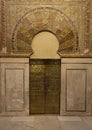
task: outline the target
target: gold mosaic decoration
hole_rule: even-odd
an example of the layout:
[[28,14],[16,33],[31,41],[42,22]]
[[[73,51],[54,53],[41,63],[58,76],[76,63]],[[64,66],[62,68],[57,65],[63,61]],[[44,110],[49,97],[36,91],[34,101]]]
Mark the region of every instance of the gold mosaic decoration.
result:
[[78,49],[78,41],[77,32],[71,20],[65,15],[60,11],[56,9],[48,7],[43,7],[41,8],[37,8],[31,11],[30,11],[23,16],[18,23],[15,28],[16,28],[13,34],[13,42],[12,40],[13,45],[13,49],[16,51],[22,51],[30,53],[33,53],[32,50],[31,46],[32,40],[36,34],[42,31],[49,31],[55,34],[59,41],[59,47],[58,52],[59,54],[66,53],[73,53],[77,51]]

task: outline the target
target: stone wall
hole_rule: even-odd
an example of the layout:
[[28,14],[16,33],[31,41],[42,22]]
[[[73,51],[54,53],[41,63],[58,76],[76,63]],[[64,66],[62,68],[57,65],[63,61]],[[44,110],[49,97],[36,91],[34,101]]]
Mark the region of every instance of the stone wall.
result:
[[92,74],[92,60],[89,58],[80,59],[80,58],[62,58],[61,63],[61,115],[92,115],[92,82],[91,78]]
[[29,115],[29,59],[25,58],[1,58],[0,61],[0,72],[1,76],[0,81],[0,115]]
[[[60,103],[60,115],[74,115],[78,116],[83,115],[92,115],[92,70],[92,60],[89,58],[83,58],[85,59],[77,58],[62,58],[61,61],[61,84]],[[1,70],[1,76],[2,74],[0,81],[1,84],[0,89],[0,115],[16,115],[14,116],[20,115],[18,116],[25,115],[29,115],[29,58],[1,58],[0,62]]]

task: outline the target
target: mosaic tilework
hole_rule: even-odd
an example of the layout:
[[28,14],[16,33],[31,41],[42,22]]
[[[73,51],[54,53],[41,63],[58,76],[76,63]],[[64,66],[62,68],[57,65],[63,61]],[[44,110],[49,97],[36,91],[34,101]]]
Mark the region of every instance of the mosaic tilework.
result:
[[[13,0],[5,0],[6,7],[6,12],[5,16],[6,20],[6,30],[7,34],[2,36],[6,36],[5,39],[6,39],[7,47],[7,51],[10,52],[11,52],[12,49],[17,50],[24,50],[23,48],[26,48],[26,51],[32,51],[32,49],[30,47],[33,36],[40,31],[47,30],[53,32],[58,38],[60,42],[60,47],[58,51],[61,53],[62,52],[67,53],[67,49],[71,51],[72,50],[73,51],[79,48],[82,54],[84,50],[84,48],[88,48],[88,28],[89,22],[87,22],[88,18],[89,17],[85,17],[89,14],[84,12],[88,10],[88,2],[87,4],[86,0],[50,0],[52,1],[46,0],[33,0],[35,1],[29,0],[23,0],[17,1]],[[55,10],[53,14],[51,11],[45,12],[44,13],[40,18],[38,13],[37,15],[37,12],[35,12],[36,14],[29,13],[29,14],[33,14],[31,15],[25,16],[23,20],[24,13],[25,14],[30,11],[42,7],[49,7],[60,10],[62,12],[63,16],[61,16],[61,20],[57,20],[60,19],[59,15],[56,14],[55,13]],[[65,24],[67,25],[64,30],[63,28],[63,24]],[[67,35],[62,37],[63,33]],[[33,22],[29,19],[32,17]],[[40,21],[37,25],[37,20]],[[30,25],[30,31],[28,28]],[[41,28],[41,24],[42,26],[44,28]],[[21,44],[18,43],[21,41]],[[62,32],[61,34],[61,30],[63,30]],[[52,2],[52,3],[49,2],[53,1]],[[60,24],[61,22],[62,24],[62,25]],[[67,14],[67,19],[66,17]],[[53,21],[54,18],[54,23]],[[78,37],[77,35],[78,32]],[[23,39],[20,38],[22,37]],[[78,44],[79,41],[79,46]],[[45,4],[46,2],[46,6]],[[56,19],[55,16],[56,15]],[[35,23],[34,21],[35,19]]]
[[5,54],[6,52],[6,28],[5,21],[6,23],[5,14],[5,0],[1,0],[1,27],[2,35],[1,33],[2,46],[1,44],[2,48],[2,50]]
[[[43,8],[37,8],[34,10],[33,10],[27,14],[21,19],[20,20],[19,24],[16,28],[13,37],[13,45],[14,49],[19,51],[20,50],[25,51],[25,50],[30,52],[32,50],[31,47],[31,43],[33,38],[38,32],[46,30],[46,31],[50,31],[56,35],[58,39],[60,44],[58,52],[60,53],[67,52],[76,51],[78,42],[77,44],[76,42],[77,40],[77,33],[75,29],[72,24],[72,22],[69,22],[69,20],[63,13],[58,10],[53,9],[55,8],[50,8],[47,7]],[[73,31],[74,29],[75,33]],[[15,43],[16,45],[16,46],[14,45]],[[53,23],[52,21],[53,18]],[[16,36],[15,35],[16,32]]]
[[[0,26],[0,44],[1,42],[1,31],[2,33],[1,28],[1,23]],[[1,43],[0,46],[0,52],[2,48],[2,47]],[[0,17],[1,15],[1,6],[0,7]],[[1,22],[1,16],[0,18],[0,24]],[[1,1],[0,0],[0,5],[1,5]]]
[[85,33],[86,31],[85,36],[85,48],[86,48],[90,47],[88,45],[89,33],[89,29],[90,19],[89,21],[90,16],[90,12],[89,8],[90,6],[90,2],[88,1],[86,2],[86,6],[85,13],[86,11],[85,16]]
[[90,28],[89,31],[90,29],[89,34],[90,34],[89,39],[89,46],[91,54],[92,52],[92,1],[89,2],[91,2],[90,5],[90,14],[89,12],[90,18]]
[[[58,3],[65,2],[82,2],[87,0],[20,0],[20,2],[24,2],[28,1],[27,2],[37,3],[41,2],[42,3],[53,3],[51,2],[56,3],[60,2]],[[13,2],[14,3],[15,2],[19,2],[18,0],[13,0]],[[12,0],[6,0],[8,1],[12,1]]]

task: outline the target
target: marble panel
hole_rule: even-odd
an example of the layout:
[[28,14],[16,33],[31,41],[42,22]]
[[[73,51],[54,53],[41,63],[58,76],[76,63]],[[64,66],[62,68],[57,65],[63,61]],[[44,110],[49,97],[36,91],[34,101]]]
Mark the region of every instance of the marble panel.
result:
[[0,60],[1,68],[0,73],[1,71],[1,76],[0,80],[1,78],[0,87],[0,94],[1,92],[0,97],[1,95],[0,102],[0,108],[1,112],[0,114],[3,115],[28,115],[29,113],[29,59],[27,58],[1,58]]
[[24,78],[24,71],[23,69],[13,68],[14,69],[9,68],[7,69],[6,67],[5,74],[5,82],[6,82],[5,86],[6,94],[5,92],[6,97],[5,95],[6,101],[6,111],[22,111],[24,108],[23,109],[24,105],[24,86],[25,88],[24,84],[25,86],[24,81],[25,83]]
[[63,115],[91,115],[92,113],[92,100],[91,102],[92,96],[92,78],[91,80],[92,74],[92,62],[91,58],[62,58],[61,63],[61,102],[60,106],[61,106],[60,110],[60,114]]
[[66,72],[66,79],[67,77],[66,86],[66,111],[86,111],[86,87],[87,83],[86,85],[87,81],[87,72],[84,68],[83,70],[79,69],[67,69]]

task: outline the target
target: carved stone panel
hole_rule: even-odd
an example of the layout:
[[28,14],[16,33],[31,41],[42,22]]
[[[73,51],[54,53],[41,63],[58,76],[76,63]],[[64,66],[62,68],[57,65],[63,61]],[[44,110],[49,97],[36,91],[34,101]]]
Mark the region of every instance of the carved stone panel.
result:
[[6,89],[5,87],[6,91],[6,98],[5,96],[6,100],[6,111],[17,111],[21,110],[20,111],[24,109],[23,107],[24,103],[24,98],[23,100],[24,96],[23,94],[24,92],[24,70],[22,69],[16,69],[18,68],[13,69],[9,68],[11,69],[6,69],[5,73],[5,77],[6,87],[5,85]]
[[91,115],[92,113],[92,100],[91,102],[92,96],[92,64],[92,60],[90,58],[86,59],[88,58],[81,59],[83,58],[62,58],[61,67],[61,105],[61,109],[60,114],[63,115],[78,115],[76,116],[85,115]]
[[0,109],[1,115],[28,115],[29,113],[29,59],[25,58],[1,58],[0,61],[1,68],[0,69],[1,74],[0,81]]
[[66,86],[66,110],[69,111],[86,111],[86,86],[87,84],[86,85],[87,81],[86,83],[87,78],[86,75],[87,77],[87,72],[84,68],[84,70],[78,69],[67,69],[66,72],[66,79],[67,77]]

